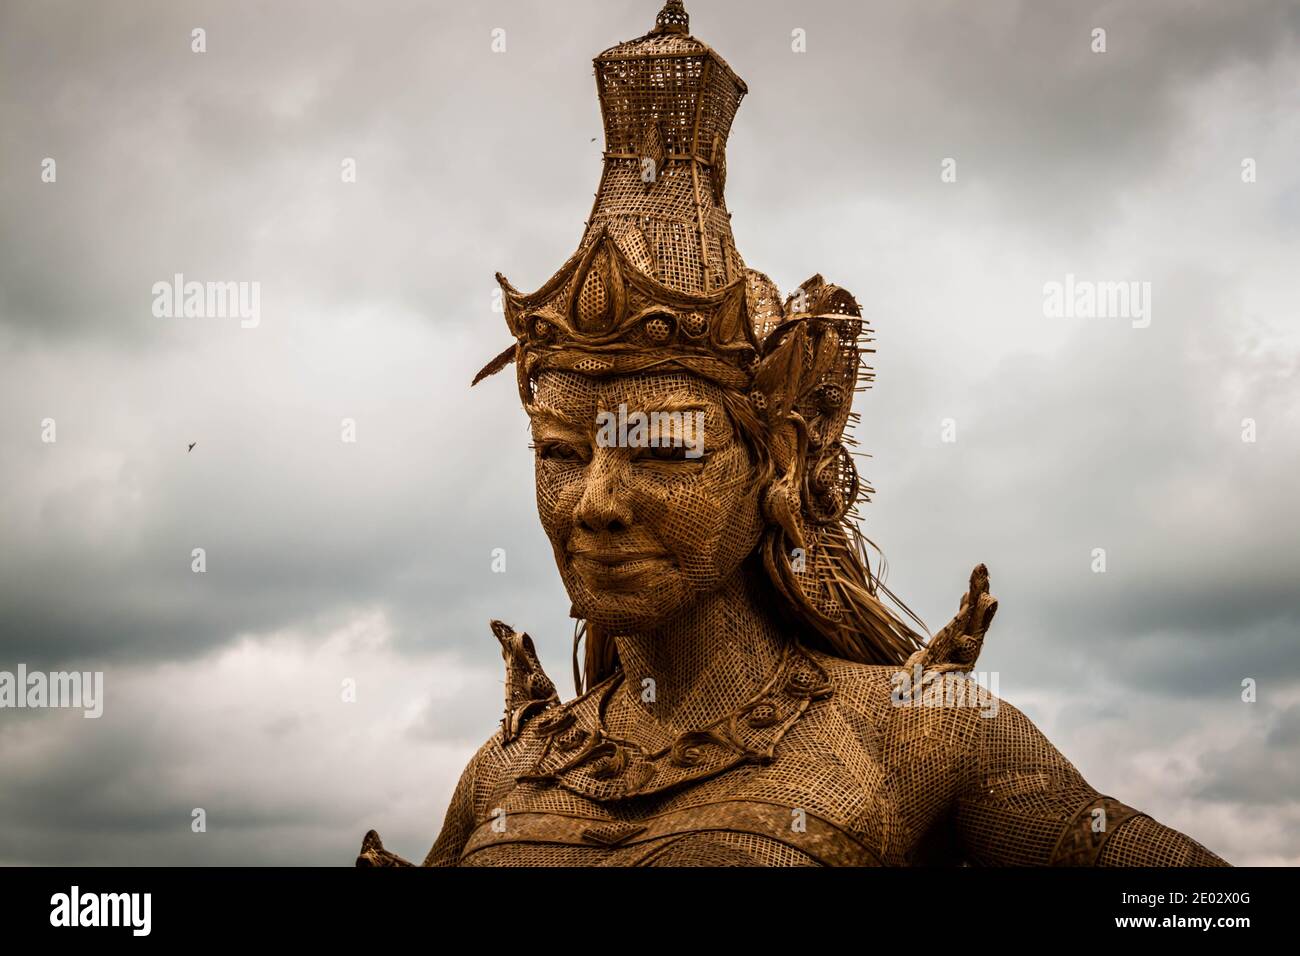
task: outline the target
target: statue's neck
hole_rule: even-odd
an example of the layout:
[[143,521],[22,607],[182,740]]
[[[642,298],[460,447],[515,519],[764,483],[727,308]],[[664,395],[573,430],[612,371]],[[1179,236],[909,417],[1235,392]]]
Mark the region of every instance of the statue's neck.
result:
[[752,577],[743,567],[718,589],[703,596],[681,614],[660,628],[640,633],[617,635],[615,641],[625,677],[623,689],[626,699],[671,731],[678,732],[710,725],[756,695],[779,665],[784,642],[779,626]]

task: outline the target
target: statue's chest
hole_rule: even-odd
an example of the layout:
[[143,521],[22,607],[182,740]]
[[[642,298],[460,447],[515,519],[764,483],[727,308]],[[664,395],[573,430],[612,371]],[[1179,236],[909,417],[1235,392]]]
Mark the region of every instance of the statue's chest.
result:
[[605,719],[615,683],[567,707],[552,708],[533,718],[506,755],[510,771],[476,805],[477,823],[460,857],[465,865],[863,865],[897,861],[901,828],[894,794],[869,742],[830,705],[831,686],[824,669],[806,656],[796,655],[786,661],[768,690],[708,729],[685,732],[656,745],[653,733]]
[[795,819],[785,807],[746,801],[728,801],[619,822],[597,816],[579,817],[543,812],[506,813],[482,825],[472,836],[462,855],[461,866],[757,866],[875,865],[880,862],[874,851],[828,821],[805,812]]
[[847,827],[843,815],[823,804],[827,781],[799,777],[794,766],[783,769],[779,761],[768,767],[739,767],[671,794],[658,797],[603,802],[562,787],[525,783],[498,797],[498,806],[486,808],[463,850],[461,864],[475,866],[601,866],[670,865],[743,866],[876,865],[882,861],[880,850],[867,835]]

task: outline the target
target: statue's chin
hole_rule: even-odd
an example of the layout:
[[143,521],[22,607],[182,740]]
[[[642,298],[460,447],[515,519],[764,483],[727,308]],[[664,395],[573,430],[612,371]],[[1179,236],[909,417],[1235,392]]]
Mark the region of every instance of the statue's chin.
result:
[[697,596],[675,569],[655,569],[642,573],[607,573],[603,570],[570,571],[564,575],[567,590],[577,615],[591,623],[617,631],[630,632],[652,629],[666,623],[693,602]]

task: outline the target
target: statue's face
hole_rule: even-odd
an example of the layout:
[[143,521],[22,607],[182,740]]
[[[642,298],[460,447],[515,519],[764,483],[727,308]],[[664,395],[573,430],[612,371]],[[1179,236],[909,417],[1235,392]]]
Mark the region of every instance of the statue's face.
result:
[[[646,374],[600,378],[565,372],[543,372],[538,378],[534,403],[529,409],[535,450],[538,509],[572,603],[580,617],[616,631],[637,631],[661,625],[730,576],[758,543],[762,527],[750,453],[726,413],[718,387],[686,373]],[[618,428],[620,405],[626,409],[626,428]],[[639,412],[650,427],[638,431]],[[660,448],[647,443],[657,436]]]

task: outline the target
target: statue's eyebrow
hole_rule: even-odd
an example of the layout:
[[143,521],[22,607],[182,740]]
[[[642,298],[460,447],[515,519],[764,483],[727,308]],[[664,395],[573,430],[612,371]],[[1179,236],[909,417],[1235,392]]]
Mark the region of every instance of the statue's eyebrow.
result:
[[645,407],[637,410],[650,414],[706,413],[708,408],[693,400],[686,401],[668,401],[647,403]]
[[[660,397],[652,397],[643,404],[632,402],[626,402],[629,412],[641,412],[646,414],[703,413],[707,412],[707,408],[698,398],[687,393],[673,393]],[[555,408],[539,401],[525,406],[526,411],[533,421],[546,420],[563,428],[578,431],[582,431],[595,426],[595,418],[591,421],[577,421]],[[617,411],[617,404],[613,408],[597,410],[613,412]]]
[[641,411],[648,414],[663,413],[707,412],[707,408],[701,399],[686,392],[673,392],[661,397],[654,397],[647,399],[642,405],[635,405],[629,401],[628,406],[630,411]]
[[574,431],[583,431],[588,425],[576,421],[565,415],[557,409],[539,402],[536,402],[525,406],[526,411],[533,423],[537,423],[539,419],[549,421],[563,428]]

